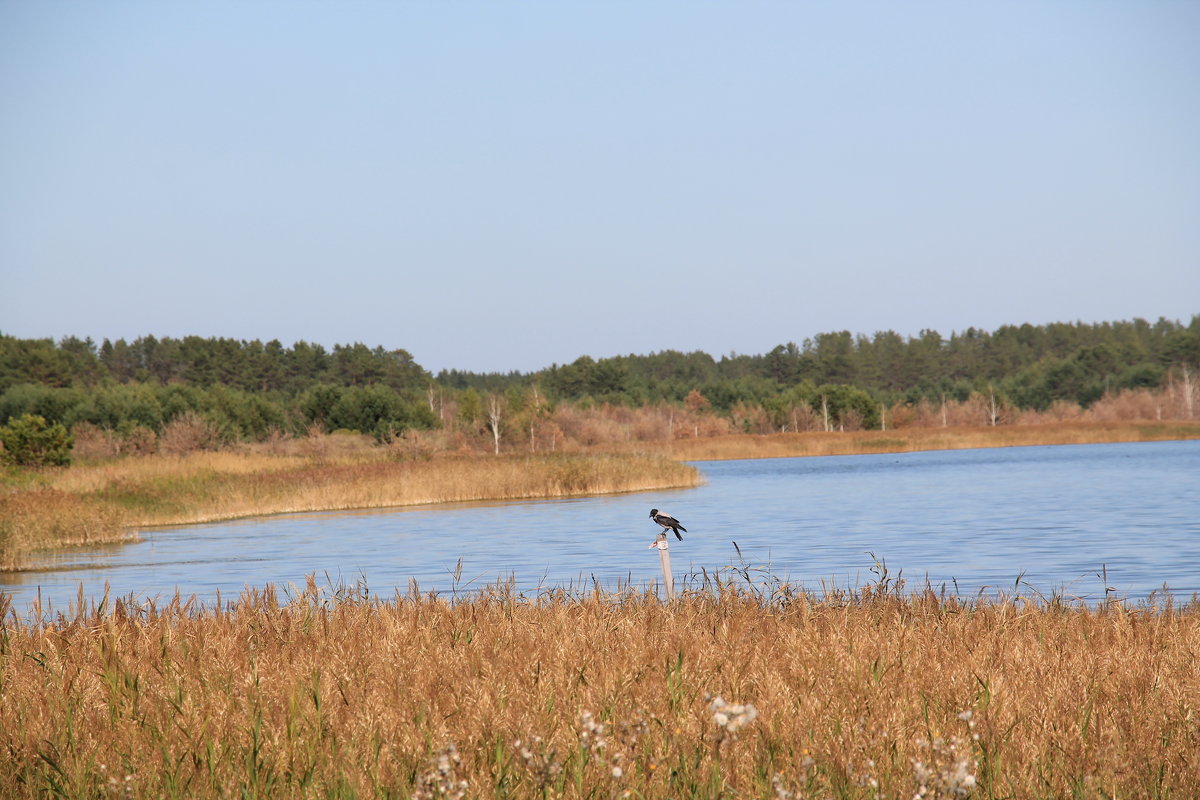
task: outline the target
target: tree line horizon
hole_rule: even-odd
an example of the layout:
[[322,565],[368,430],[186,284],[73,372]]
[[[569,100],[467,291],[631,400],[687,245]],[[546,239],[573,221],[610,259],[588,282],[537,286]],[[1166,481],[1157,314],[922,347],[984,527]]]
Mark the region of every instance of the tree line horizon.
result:
[[1186,324],[1168,319],[1009,325],[990,331],[973,328],[946,337],[929,328],[912,337],[885,330],[869,335],[830,331],[756,355],[734,353],[716,358],[702,351],[664,351],[597,358],[586,356],[531,372],[473,372],[449,368],[432,375],[405,350],[355,344],[326,347],[301,340],[286,348],[281,342],[197,336],[125,339],[22,339],[0,333],[0,422],[29,413],[69,427],[82,424],[127,435],[138,428],[159,433],[182,416],[203,420],[222,441],[259,440],[278,433],[301,434],[314,428],[354,430],[387,441],[407,430],[451,429],[488,435],[500,450],[501,429],[528,429],[531,442],[557,406],[666,409],[674,432],[676,415],[721,417],[730,431],[801,430],[801,418],[818,414],[825,429],[884,428],[889,410],[988,397],[994,425],[998,407],[1040,413],[1065,402],[1086,409],[1105,397],[1122,391],[1159,389],[1183,370],[1191,393],[1192,374],[1200,367],[1200,314]]

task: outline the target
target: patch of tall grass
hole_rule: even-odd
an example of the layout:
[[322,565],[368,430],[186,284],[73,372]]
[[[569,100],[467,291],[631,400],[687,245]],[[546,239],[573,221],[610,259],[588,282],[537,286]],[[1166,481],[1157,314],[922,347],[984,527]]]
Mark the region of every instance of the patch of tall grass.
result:
[[34,550],[123,539],[136,527],[192,523],[276,513],[384,507],[455,501],[548,498],[693,486],[701,480],[696,468],[663,457],[631,454],[553,454],[475,458],[448,457],[398,461],[379,449],[334,457],[286,456],[225,452],[131,458],[40,473],[39,480],[8,487],[0,494],[0,568],[19,567],[23,555]]
[[667,605],[648,590],[549,590],[527,597],[502,584],[454,601],[418,591],[379,600],[365,586],[248,591],[234,602],[207,610],[177,597],[164,603],[108,600],[58,616],[25,617],[0,607],[0,796],[232,797],[733,798],[1189,797],[1200,778],[1200,606],[1160,598],[1132,608],[1116,601],[1089,608],[1035,595],[966,600],[929,591],[907,594],[885,581],[858,592],[807,593],[793,585],[710,579]]
[[903,428],[885,431],[821,432],[735,435],[707,438],[680,439],[647,449],[685,460],[706,460],[835,455],[1022,446],[1152,441],[1200,438],[1200,421],[1176,421],[1159,422],[1133,421],[1043,423],[1033,425],[1014,425],[958,427]]
[[121,511],[108,503],[79,496],[53,488],[38,488],[15,493],[0,495],[0,570],[18,565],[23,554],[48,547],[80,546],[133,539],[134,534],[125,527]]

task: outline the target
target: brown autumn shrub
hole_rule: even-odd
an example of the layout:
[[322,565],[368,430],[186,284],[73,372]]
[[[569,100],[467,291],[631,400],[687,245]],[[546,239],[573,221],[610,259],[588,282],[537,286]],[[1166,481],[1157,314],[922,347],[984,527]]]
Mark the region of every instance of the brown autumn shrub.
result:
[[159,437],[152,429],[137,424],[119,439],[121,454],[142,456],[151,455],[158,451],[159,443]]
[[89,422],[80,422],[71,427],[74,438],[73,454],[77,459],[86,460],[102,460],[115,457],[122,452],[120,440],[112,431],[101,428]]
[[[897,404],[886,410],[886,414],[887,424],[890,429],[900,429],[913,426],[918,418],[919,414],[918,410],[912,405],[904,404]],[[924,399],[922,402],[928,403]]]
[[727,435],[735,432],[729,419],[713,413],[702,413],[692,417],[690,421],[693,433],[700,438],[706,438]]
[[1054,421],[1059,422],[1074,420],[1080,418],[1082,414],[1082,409],[1079,404],[1071,401],[1063,400],[1055,400],[1044,414]]
[[755,434],[766,434],[775,432],[769,416],[760,404],[739,401],[730,408],[730,417],[733,429],[739,432]]
[[1163,404],[1161,394],[1147,389],[1126,389],[1114,394],[1107,394],[1094,403],[1088,410],[1086,418],[1095,421],[1113,421],[1158,420],[1163,418]]
[[627,439],[623,426],[615,420],[599,416],[584,418],[577,431],[576,438],[579,443],[587,446],[619,442]]
[[553,412],[550,419],[562,433],[564,440],[578,440],[580,432],[587,416],[583,410],[573,405],[567,404],[560,404]]
[[819,413],[806,404],[797,404],[790,407],[789,412],[789,430],[793,432],[806,432],[823,430],[823,422]]
[[858,410],[850,408],[843,411],[839,418],[838,430],[849,432],[858,431],[863,429],[863,415]]
[[926,398],[923,398],[915,404],[901,404],[894,408],[892,412],[895,422],[894,427],[899,428],[911,427],[916,428],[925,428],[942,427],[944,422],[949,425],[948,413],[943,417],[945,406],[942,402],[933,402]]
[[265,438],[261,441],[256,443],[256,452],[279,456],[296,454],[296,440],[277,428],[272,427]]
[[630,423],[629,433],[632,439],[644,442],[665,440],[669,438],[670,421],[668,417],[660,408],[643,407],[640,414]]
[[535,430],[535,447],[538,452],[556,452],[563,449],[566,439],[565,435],[560,426],[552,418],[538,423]]
[[432,458],[436,453],[449,451],[448,441],[451,437],[445,431],[428,432],[409,430],[396,435],[387,446],[397,460],[427,460]]
[[179,455],[194,452],[219,449],[221,442],[220,432],[214,424],[204,417],[192,411],[187,411],[172,420],[164,426],[159,442],[160,449],[166,454]]
[[1171,379],[1164,389],[1165,400],[1164,404],[1170,419],[1195,419],[1200,411],[1200,376],[1187,367],[1173,368],[1171,372]]

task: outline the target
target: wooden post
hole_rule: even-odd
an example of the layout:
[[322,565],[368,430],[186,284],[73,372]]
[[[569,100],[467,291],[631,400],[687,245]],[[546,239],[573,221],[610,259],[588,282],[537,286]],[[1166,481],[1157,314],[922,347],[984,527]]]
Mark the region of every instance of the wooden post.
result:
[[675,596],[673,584],[673,578],[670,561],[669,550],[669,545],[665,530],[657,536],[656,540],[650,547],[650,549],[657,549],[659,553],[661,567],[663,574],[665,591],[668,601],[674,600]]

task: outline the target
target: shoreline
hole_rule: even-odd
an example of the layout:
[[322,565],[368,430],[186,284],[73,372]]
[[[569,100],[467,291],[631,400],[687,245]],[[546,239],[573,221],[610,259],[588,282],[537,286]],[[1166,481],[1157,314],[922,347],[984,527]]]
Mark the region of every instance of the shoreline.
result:
[[386,450],[373,449],[326,459],[241,452],[198,453],[183,457],[153,456],[77,466],[33,476],[26,486],[11,488],[0,500],[0,573],[39,569],[24,563],[26,556],[84,546],[138,541],[137,530],[205,524],[286,514],[363,511],[462,502],[524,501],[688,488],[703,484],[704,477],[691,462],[1036,446],[1200,440],[1200,421],[1157,422],[1081,423],[984,427],[910,428],[888,431],[820,432],[733,435],[666,442],[636,442],[559,454],[484,456],[437,456],[421,461],[398,461]]
[[[1068,422],[1049,425],[1007,425],[992,427],[905,428],[883,431],[777,433],[773,434],[741,434],[661,443],[660,448],[644,447],[639,450],[687,462],[763,458],[809,457],[970,449],[995,449],[1011,447],[1126,443],[1160,441],[1186,441],[1200,439],[1200,420],[1143,422]],[[621,447],[618,452],[633,448]]]

